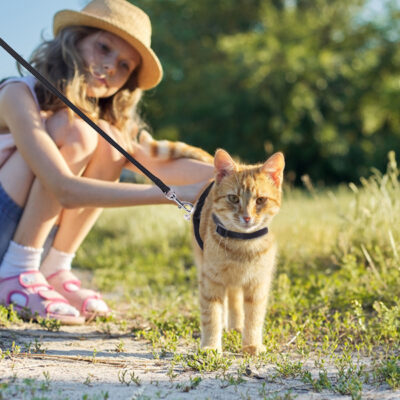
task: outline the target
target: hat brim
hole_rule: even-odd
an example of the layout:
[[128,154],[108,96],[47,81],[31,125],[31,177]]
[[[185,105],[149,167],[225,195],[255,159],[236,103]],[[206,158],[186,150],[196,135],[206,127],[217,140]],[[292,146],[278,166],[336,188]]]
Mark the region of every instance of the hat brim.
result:
[[53,25],[53,32],[55,37],[63,28],[70,26],[77,26],[77,25],[93,27],[107,31],[117,35],[123,39],[136,49],[141,56],[141,64],[138,73],[138,87],[144,90],[150,89],[156,86],[161,81],[163,74],[161,63],[151,48],[147,46],[139,40],[122,29],[107,21],[101,18],[98,18],[88,14],[83,11],[81,12],[70,10],[62,10],[55,14]]

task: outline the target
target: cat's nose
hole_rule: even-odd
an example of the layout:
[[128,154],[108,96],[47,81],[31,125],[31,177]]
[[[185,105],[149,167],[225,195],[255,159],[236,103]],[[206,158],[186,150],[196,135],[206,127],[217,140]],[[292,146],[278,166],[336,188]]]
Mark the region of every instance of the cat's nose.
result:
[[247,223],[249,222],[251,218],[248,216],[243,216],[243,220]]

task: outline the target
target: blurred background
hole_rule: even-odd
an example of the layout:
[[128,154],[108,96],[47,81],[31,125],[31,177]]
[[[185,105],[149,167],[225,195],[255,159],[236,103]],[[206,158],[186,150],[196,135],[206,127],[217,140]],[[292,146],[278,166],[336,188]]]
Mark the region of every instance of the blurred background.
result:
[[[388,151],[400,149],[400,1],[396,0],[148,0],[132,1],[150,15],[153,26],[152,46],[161,59],[165,73],[162,83],[145,96],[142,107],[143,118],[152,126],[154,137],[184,141],[203,148],[212,153],[220,146],[246,162],[259,162],[275,151],[284,151],[287,163],[287,180],[299,185],[302,175],[308,175],[314,183],[324,185],[353,181],[358,183],[360,177],[368,175],[372,167],[385,170]],[[79,9],[86,1],[57,1],[59,8]],[[2,51],[1,61],[6,57]],[[51,26],[51,17],[46,22]]]
[[313,181],[330,184],[346,181],[358,181],[359,177],[369,174],[371,167],[386,169],[388,151],[400,149],[400,1],[334,0],[172,0],[167,1],[143,0],[139,3],[151,16],[154,26],[153,46],[161,58],[165,71],[165,80],[146,100],[145,114],[158,137],[184,140],[213,152],[219,146],[249,162],[261,161],[273,151],[284,151],[287,162],[287,178],[298,183],[302,175],[308,174]]

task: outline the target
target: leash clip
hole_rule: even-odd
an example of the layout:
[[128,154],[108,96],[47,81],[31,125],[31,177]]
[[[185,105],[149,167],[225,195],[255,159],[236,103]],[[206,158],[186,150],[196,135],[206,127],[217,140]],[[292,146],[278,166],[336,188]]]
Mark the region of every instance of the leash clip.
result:
[[194,206],[192,203],[179,200],[176,195],[174,191],[170,190],[165,195],[168,200],[173,201],[177,204],[178,208],[179,209],[183,209],[185,213],[184,218],[189,221],[194,210]]

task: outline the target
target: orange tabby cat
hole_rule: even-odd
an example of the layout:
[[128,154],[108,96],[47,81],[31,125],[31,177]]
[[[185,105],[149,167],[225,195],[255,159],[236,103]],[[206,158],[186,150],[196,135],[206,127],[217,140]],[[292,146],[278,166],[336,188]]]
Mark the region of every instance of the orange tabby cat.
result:
[[278,213],[281,203],[281,192],[284,164],[283,153],[275,153],[264,164],[247,166],[236,164],[226,151],[220,149],[216,152],[214,160],[215,170],[215,180],[206,198],[204,192],[198,201],[193,218],[194,230],[194,246],[196,262],[199,270],[199,288],[201,315],[201,348],[221,351],[224,314],[224,303],[228,316],[227,321],[229,329],[235,329],[243,333],[242,343],[243,352],[255,354],[265,350],[262,343],[263,326],[269,293],[275,265],[276,243],[273,235],[268,229],[272,218]]

